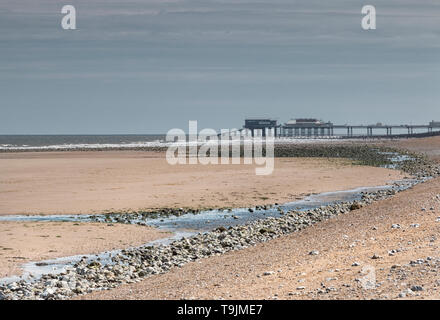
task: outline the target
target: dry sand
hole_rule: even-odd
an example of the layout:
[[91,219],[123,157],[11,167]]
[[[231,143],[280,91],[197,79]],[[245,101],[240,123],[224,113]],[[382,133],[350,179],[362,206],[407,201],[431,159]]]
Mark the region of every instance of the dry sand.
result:
[[21,274],[20,266],[24,263],[31,261],[38,261],[60,257],[83,254],[93,254],[115,249],[120,249],[143,244],[153,240],[165,237],[168,233],[149,227],[119,224],[109,225],[102,223],[42,222],[0,222],[0,278],[2,277]]
[[0,214],[52,214],[101,213],[107,211],[135,210],[165,207],[189,207],[193,208],[214,207],[238,207],[289,201],[307,194],[348,189],[363,186],[381,185],[402,177],[398,171],[354,165],[348,160],[281,158],[276,160],[274,174],[267,176],[256,176],[253,165],[182,165],[172,166],[167,163],[163,153],[132,151],[107,151],[105,152],[50,152],[6,153],[0,154]]

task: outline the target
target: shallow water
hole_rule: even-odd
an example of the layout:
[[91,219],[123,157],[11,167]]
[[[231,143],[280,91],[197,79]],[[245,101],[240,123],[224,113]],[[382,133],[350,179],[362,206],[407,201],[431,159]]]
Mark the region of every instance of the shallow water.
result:
[[[97,254],[90,254],[70,256],[34,262],[29,262],[22,265],[23,272],[21,276],[16,276],[1,278],[0,280],[0,284],[7,284],[22,280],[30,281],[35,280],[44,275],[51,274],[59,274],[66,271],[66,268],[74,265],[83,259],[89,263],[98,260],[103,265],[112,264],[112,257],[121,253],[122,249],[107,251]],[[152,241],[140,246],[150,246],[165,245],[169,244],[173,241],[181,239],[183,237],[188,237],[193,236],[196,232],[182,231],[174,231],[172,236]]]

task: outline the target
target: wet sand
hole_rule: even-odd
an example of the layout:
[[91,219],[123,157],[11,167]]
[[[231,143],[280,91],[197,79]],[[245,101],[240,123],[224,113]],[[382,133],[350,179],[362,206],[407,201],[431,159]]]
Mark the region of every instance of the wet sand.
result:
[[401,148],[417,153],[421,153],[427,156],[431,159],[438,161],[440,161],[440,139],[439,135],[434,137],[423,138],[417,139],[403,139],[384,143],[385,145],[390,146]]
[[0,278],[3,277],[21,274],[20,266],[26,262],[43,260],[61,257],[84,254],[93,254],[115,249],[121,249],[141,245],[153,240],[166,237],[169,233],[149,227],[133,225],[94,223],[48,222],[0,222]]
[[97,152],[44,152],[0,153],[0,215],[15,214],[78,214],[159,208],[187,207],[194,208],[219,207],[242,207],[291,201],[311,193],[342,190],[365,186],[383,185],[390,181],[404,177],[398,172],[393,170],[354,165],[349,160],[335,159],[280,158],[275,160],[275,170],[271,176],[256,176],[254,165],[182,165],[172,166],[167,163],[163,153],[136,151],[99,151]]

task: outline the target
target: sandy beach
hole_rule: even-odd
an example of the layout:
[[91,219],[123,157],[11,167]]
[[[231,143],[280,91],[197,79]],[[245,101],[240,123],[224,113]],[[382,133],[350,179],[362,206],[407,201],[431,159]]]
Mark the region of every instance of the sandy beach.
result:
[[153,240],[166,237],[169,233],[149,227],[143,226],[118,224],[90,223],[52,222],[11,222],[1,221],[0,226],[0,278],[21,274],[20,266],[26,262],[37,261],[82,254],[95,254],[110,250],[119,249],[141,245]]
[[[440,222],[435,222],[440,213],[440,199],[435,198],[440,189],[440,178],[397,195],[393,198],[379,202],[346,215],[337,217],[307,228],[305,230],[242,250],[188,264],[169,273],[150,277],[137,284],[125,285],[110,291],[96,292],[79,298],[82,299],[360,299],[385,298],[394,299],[408,287],[416,285],[422,286],[425,290],[405,298],[440,298],[440,285],[438,281],[439,265],[429,267],[425,264],[414,266],[407,266],[410,262],[429,257],[438,258],[440,242],[437,236],[440,231]],[[382,285],[374,290],[364,290],[356,279],[363,278],[362,268],[370,265],[375,269],[376,281]],[[399,224],[401,229],[393,229],[392,224]],[[310,255],[310,251],[319,251],[318,255]],[[388,253],[393,250],[402,250],[392,255]],[[379,259],[371,259],[375,254]],[[418,227],[410,226],[418,223]],[[436,210],[429,210],[432,206]]]
[[[159,207],[234,207],[288,201],[301,198],[310,193],[349,189],[357,187],[381,185],[402,178],[402,174],[394,170],[354,165],[349,160],[337,159],[277,159],[275,173],[268,177],[256,177],[252,166],[169,166],[162,153],[130,151],[110,151],[106,152],[84,152],[8,153],[0,154],[0,213],[5,214],[54,214],[99,213],[110,211],[149,209]],[[164,232],[148,227],[116,224],[109,226],[105,224],[57,222],[0,222],[0,277],[19,274],[21,265],[26,262],[80,254],[98,253],[107,250],[139,245],[164,236]]]
[[278,158],[275,162],[275,170],[271,176],[255,176],[254,165],[185,165],[171,166],[166,162],[164,153],[133,151],[109,151],[107,152],[52,152],[0,153],[0,215],[23,214],[78,214],[159,208],[173,208],[240,207],[291,201],[303,197],[307,194],[350,189],[357,187],[383,185],[390,181],[401,179],[403,175],[394,170],[355,165],[350,160],[332,159]]
[[[437,235],[440,231],[440,178],[436,178],[390,198],[352,212],[309,227],[304,230],[243,250],[237,251],[191,263],[165,274],[150,277],[137,284],[125,285],[114,290],[89,294],[77,299],[353,299],[440,299],[440,283],[438,277],[440,270],[439,250],[440,243]],[[432,142],[439,143],[440,137],[399,141],[393,146],[414,148],[427,154],[434,149]],[[372,271],[378,286],[369,290],[363,288],[359,280],[370,274]]]
[[[231,251],[174,267],[168,272],[139,279],[138,283],[124,284],[108,291],[95,291],[74,299],[374,299],[440,298],[437,273],[440,269],[438,238],[440,206],[440,178],[435,178],[389,198],[309,226],[302,230],[240,250]],[[2,179],[2,208],[9,208],[6,213],[84,213],[159,207],[234,207],[286,201],[303,198],[306,194],[381,185],[409,176],[401,171],[353,164],[352,160],[319,158],[277,158],[274,174],[268,177],[255,176],[252,166],[168,166],[160,153],[134,151],[80,152],[3,154],[0,158],[1,166],[7,174]],[[18,274],[20,265],[24,262],[76,254],[95,253],[116,248],[125,248],[166,236],[163,232],[147,227],[116,224],[112,225],[91,223],[46,223],[0,222],[2,259],[0,275]],[[431,138],[384,143],[391,146],[423,153],[436,160],[436,151]],[[372,269],[378,288],[371,290],[364,289],[359,281]]]

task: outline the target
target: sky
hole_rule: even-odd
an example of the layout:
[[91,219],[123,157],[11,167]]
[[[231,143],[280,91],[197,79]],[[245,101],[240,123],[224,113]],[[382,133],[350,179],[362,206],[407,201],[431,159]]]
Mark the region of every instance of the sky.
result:
[[[390,124],[427,123],[432,120],[440,120],[440,2],[436,0],[336,0],[328,1],[304,0],[1,0],[0,5],[0,134],[144,134],[165,133],[172,128],[181,128],[188,132],[188,120],[197,120],[200,128],[238,128],[243,126],[245,117],[272,117],[284,123],[291,118],[312,117],[340,124],[367,124],[379,122]],[[377,29],[365,31],[361,27],[363,5],[374,5],[377,11]],[[74,5],[77,12],[77,30],[62,30],[63,5]]]

